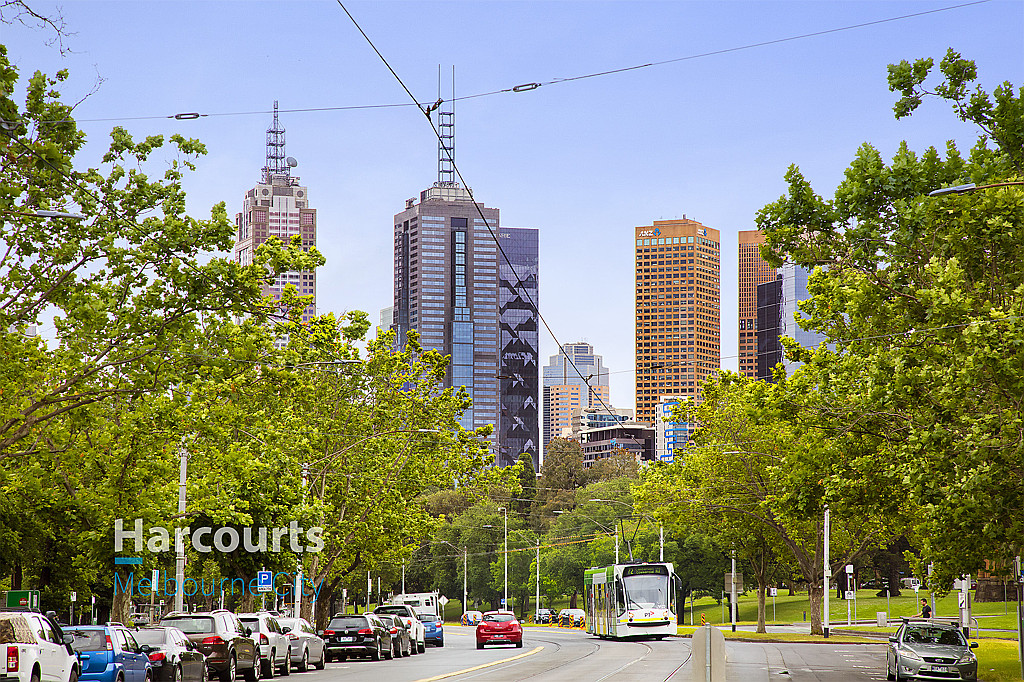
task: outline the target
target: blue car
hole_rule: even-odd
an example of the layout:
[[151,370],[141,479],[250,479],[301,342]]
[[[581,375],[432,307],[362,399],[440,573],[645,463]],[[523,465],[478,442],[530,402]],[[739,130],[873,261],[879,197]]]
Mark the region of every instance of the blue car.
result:
[[143,652],[128,628],[118,624],[110,624],[98,626],[77,626],[66,628],[65,633],[73,636],[72,648],[76,652],[81,663],[81,674],[79,678],[82,682],[152,682],[153,676],[151,664],[147,653]]
[[444,647],[444,636],[443,623],[436,615],[427,613],[420,613],[418,616],[424,627],[424,638],[426,644],[432,644],[439,647]]

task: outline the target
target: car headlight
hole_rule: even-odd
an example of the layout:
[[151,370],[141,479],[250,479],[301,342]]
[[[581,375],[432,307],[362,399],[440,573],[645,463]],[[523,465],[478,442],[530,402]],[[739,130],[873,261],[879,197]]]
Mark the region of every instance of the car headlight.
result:
[[909,660],[923,662],[923,658],[918,654],[914,651],[908,648],[903,648],[900,653],[900,656]]
[[978,660],[972,652],[968,651],[958,660],[957,664],[965,664],[974,663]]

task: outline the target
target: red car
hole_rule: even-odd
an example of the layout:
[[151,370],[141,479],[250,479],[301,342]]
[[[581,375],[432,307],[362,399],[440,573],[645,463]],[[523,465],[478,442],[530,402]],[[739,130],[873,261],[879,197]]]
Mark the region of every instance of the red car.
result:
[[502,611],[485,612],[476,629],[476,641],[478,649],[483,649],[486,644],[514,644],[521,648],[523,644],[523,632],[520,624],[513,613]]

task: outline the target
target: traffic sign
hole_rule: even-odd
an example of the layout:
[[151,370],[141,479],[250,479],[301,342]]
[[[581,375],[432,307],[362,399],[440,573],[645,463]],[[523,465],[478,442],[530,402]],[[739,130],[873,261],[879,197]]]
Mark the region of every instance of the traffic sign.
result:
[[769,589],[769,596],[774,597],[778,596],[777,595],[777,588],[773,587],[772,587],[770,588]]
[[76,602],[77,600],[77,592],[73,591],[70,594],[70,601],[72,602]]
[[37,590],[12,590],[7,593],[6,604],[8,608],[25,607],[35,609],[39,609],[40,592]]
[[958,609],[967,609],[967,598],[968,592],[958,592]]
[[438,598],[438,602],[442,607],[444,606],[449,602],[448,598],[442,595]]
[[701,621],[701,626],[703,626],[707,625],[706,617],[704,613],[701,613],[700,619]]
[[852,575],[854,571],[854,566],[851,564],[847,564],[845,567],[846,573]]
[[851,590],[846,590],[845,593],[845,599],[848,600],[853,600],[855,597],[855,592]]
[[272,571],[257,571],[257,592],[273,592],[273,575]]

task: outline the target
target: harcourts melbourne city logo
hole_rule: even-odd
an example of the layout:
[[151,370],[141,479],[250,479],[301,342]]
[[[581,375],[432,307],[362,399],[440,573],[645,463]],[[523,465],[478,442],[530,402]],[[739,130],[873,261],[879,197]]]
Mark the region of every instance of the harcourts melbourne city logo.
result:
[[[303,528],[294,520],[287,527],[269,528],[199,527],[194,530],[188,527],[170,529],[160,526],[149,527],[147,538],[141,519],[135,519],[130,529],[125,529],[124,519],[115,519],[114,549],[117,554],[126,551],[126,541],[130,542],[136,553],[141,553],[144,548],[152,553],[175,551],[183,554],[186,538],[198,553],[220,552],[229,553],[242,549],[251,553],[288,551],[298,553],[318,553],[324,548],[322,527]],[[206,596],[226,592],[235,593],[237,584],[241,592],[263,593],[272,591],[283,596],[286,592],[278,592],[278,587],[300,584],[302,592],[315,597],[320,588],[309,579],[284,573],[277,573],[271,576],[269,571],[261,571],[261,577],[250,581],[225,578],[207,585],[205,579],[185,579],[182,589],[186,597],[201,594]],[[137,596],[163,595],[174,596],[177,586],[174,580],[166,577],[161,585],[155,576],[137,579],[132,572],[123,580],[121,574],[114,572],[114,593],[122,592]],[[144,563],[140,557],[115,557],[115,565],[138,565]]]

